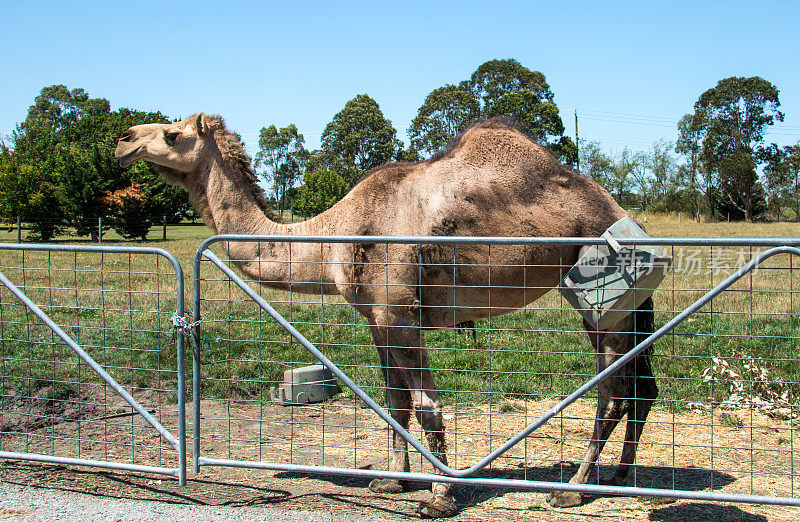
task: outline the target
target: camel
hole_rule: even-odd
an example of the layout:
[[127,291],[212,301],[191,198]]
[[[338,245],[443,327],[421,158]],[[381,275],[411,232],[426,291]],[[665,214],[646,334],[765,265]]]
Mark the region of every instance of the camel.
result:
[[[451,146],[426,162],[386,164],[365,175],[338,204],[311,219],[287,225],[269,219],[247,154],[220,117],[199,113],[181,122],[132,126],[121,135],[114,154],[124,168],[141,159],[163,167],[165,180],[187,189],[191,203],[207,225],[218,233],[306,235],[576,237],[599,237],[611,224],[628,215],[600,185],[563,167],[541,146],[502,120],[488,120],[471,125]],[[229,256],[246,276],[272,287],[310,293],[339,294],[368,320],[383,369],[389,414],[403,427],[408,427],[412,405],[432,453],[447,465],[442,407],[423,342],[423,330],[455,326],[523,307],[558,285],[566,270],[579,259],[580,247],[487,245],[327,244],[231,242],[227,245]],[[596,421],[585,457],[570,483],[586,483],[606,440],[624,415],[628,415],[624,446],[613,484],[624,485],[628,481],[643,425],[657,393],[647,350],[600,385]],[[585,324],[602,370],[653,332],[652,300],[648,299],[639,309],[607,331],[595,331]],[[448,517],[457,513],[452,484],[432,483],[432,495],[418,507],[418,514],[428,517]],[[395,432],[389,471],[410,471],[407,442]],[[547,498],[553,506],[574,506],[583,502],[580,492],[553,491]],[[401,493],[406,483],[392,479],[374,479],[368,487],[376,493]]]

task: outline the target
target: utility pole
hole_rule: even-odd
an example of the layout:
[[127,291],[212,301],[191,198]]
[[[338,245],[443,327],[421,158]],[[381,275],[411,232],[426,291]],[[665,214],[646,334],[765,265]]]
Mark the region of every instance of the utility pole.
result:
[[580,173],[580,163],[579,150],[580,152],[579,146],[578,123],[578,119],[577,110],[574,111],[575,121],[575,142],[577,151],[576,166],[576,170],[579,175]]

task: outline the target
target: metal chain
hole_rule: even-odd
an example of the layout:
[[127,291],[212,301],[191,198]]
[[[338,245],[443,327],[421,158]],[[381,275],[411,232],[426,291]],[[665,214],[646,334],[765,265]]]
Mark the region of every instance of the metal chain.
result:
[[182,335],[186,336],[190,336],[193,332],[203,321],[202,317],[197,320],[198,321],[190,322],[185,317],[173,314],[171,318],[171,321],[174,326]]

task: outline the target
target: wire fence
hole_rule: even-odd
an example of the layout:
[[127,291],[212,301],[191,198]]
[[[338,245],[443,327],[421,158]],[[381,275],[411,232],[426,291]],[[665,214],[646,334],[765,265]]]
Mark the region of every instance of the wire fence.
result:
[[[554,288],[574,265],[582,246],[603,243],[602,239],[286,237],[222,236],[208,240],[199,248],[194,269],[194,325],[182,323],[182,275],[176,260],[159,249],[0,244],[0,456],[180,474],[184,466],[182,337],[173,326],[193,334],[194,467],[222,465],[536,489],[570,489],[583,492],[643,494],[798,505],[796,486],[797,291],[794,279],[798,239],[629,240],[632,257],[646,244],[659,243],[673,259],[662,283],[652,291],[653,324],[634,320],[610,335],[593,330]],[[286,376],[321,360],[335,371],[339,394],[304,405]],[[613,431],[593,468],[585,466],[587,448],[602,438],[593,430],[612,427],[628,413],[628,424]],[[625,445],[642,426],[641,407],[649,409],[647,359],[659,390],[638,441]],[[592,378],[622,352],[637,354],[602,383]],[[12,289],[17,288],[56,325],[50,328]],[[578,472],[587,486],[567,484]]]
[[128,240],[140,241],[144,238],[163,241],[180,237],[183,230],[188,227],[206,227],[201,221],[175,221],[175,219],[163,217],[128,218],[123,226],[112,217],[86,219],[79,227],[75,220],[42,218],[35,222],[28,222],[17,219],[0,223],[0,242],[33,243],[44,241],[82,240],[94,243],[117,242]]
[[183,279],[177,260],[167,252],[155,248],[12,245],[2,244],[0,248],[0,270],[4,287],[0,291],[0,453],[1,457],[99,466],[171,474],[185,482],[185,449],[182,339],[176,338],[171,317],[183,315]]
[[[603,242],[599,239],[375,238],[304,238],[225,236],[207,241],[197,253],[195,272],[195,315],[203,315],[194,383],[202,418],[195,431],[196,464],[246,466],[399,478],[395,472],[410,470],[414,480],[459,481],[517,487],[565,489],[584,461],[599,416],[612,427],[625,413],[633,414],[643,381],[627,371],[641,366],[641,356],[602,384],[574,401],[570,396],[605,366],[609,339],[594,348],[581,317],[554,288],[573,265],[581,245]],[[658,240],[673,259],[665,278],[653,294],[654,326],[626,332],[638,342],[676,318],[680,319],[655,345],[649,358],[659,391],[631,462],[617,469],[620,458],[631,460],[624,442],[637,421],[613,431],[594,468],[586,472],[584,492],[624,492],[606,485],[625,475],[633,493],[798,505],[796,486],[797,292],[792,248],[767,259],[755,259],[771,246],[794,245],[797,240]],[[436,431],[425,425],[426,407],[425,362],[429,365],[441,405],[445,446],[429,450],[452,470],[453,479],[433,476],[443,469],[412,448],[407,469],[402,464],[405,449],[384,420],[347,386],[331,399],[308,405],[274,402],[271,389],[286,386],[284,372],[319,362],[297,339],[306,338],[352,382],[417,440],[430,442]],[[376,330],[390,352],[422,353],[399,335],[411,331],[424,340],[426,356],[381,358],[375,347]],[[217,241],[216,255],[245,274],[250,296],[201,251]],[[704,296],[750,262],[759,263],[712,299]],[[252,297],[266,300],[301,336],[293,336]],[[547,422],[538,422],[567,398],[571,403]],[[611,415],[596,408],[610,400],[619,407]],[[617,350],[625,352],[637,344],[621,336]],[[656,240],[629,241],[632,250]],[[406,372],[406,382],[391,375],[397,368]],[[694,303],[698,311],[680,317]],[[471,469],[470,479],[457,479]]]

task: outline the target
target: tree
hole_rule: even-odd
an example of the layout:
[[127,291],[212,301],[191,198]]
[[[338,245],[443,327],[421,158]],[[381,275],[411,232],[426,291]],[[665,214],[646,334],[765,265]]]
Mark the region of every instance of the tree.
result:
[[591,178],[605,188],[610,189],[614,175],[614,162],[612,158],[604,153],[597,142],[587,142],[582,148],[580,152],[580,159],[582,167],[581,173]]
[[478,118],[480,114],[480,105],[470,90],[457,86],[448,84],[431,92],[426,98],[408,130],[412,148],[423,152],[428,156],[443,148],[463,131],[470,123]]
[[287,127],[278,129],[275,125],[261,128],[259,139],[259,152],[255,155],[255,167],[263,165],[266,169],[262,174],[265,180],[272,184],[279,213],[282,213],[285,207],[287,190],[292,187],[300,176],[303,165],[307,162],[308,154],[304,146],[304,138],[295,125],[291,124]]
[[506,116],[514,120],[522,131],[547,148],[563,163],[571,167],[576,163],[578,154],[577,147],[569,137],[564,136],[564,126],[554,101],[554,96],[542,72],[529,70],[514,59],[505,60],[491,60],[481,65],[462,86],[469,89],[475,98],[481,102],[481,116],[486,117]]
[[780,219],[782,204],[792,204],[796,221],[800,221],[800,143],[785,147],[781,150],[777,150],[772,156],[765,169],[766,184],[770,202],[775,204]]
[[64,228],[63,192],[54,179],[51,173],[21,161],[12,155],[9,149],[4,144],[0,153],[0,215],[5,219],[11,221],[19,217],[22,221],[30,224],[33,236],[42,241],[48,241]]
[[695,104],[694,117],[703,137],[701,155],[705,168],[716,175],[716,188],[721,200],[739,210],[748,221],[753,221],[759,209],[764,207],[764,191],[758,179],[758,167],[769,160],[771,147],[764,144],[764,132],[776,121],[783,121],[784,115],[779,110],[779,91],[769,82],[759,77],[731,77],[719,81],[715,87],[704,92]]
[[699,201],[700,191],[700,184],[698,180],[698,174],[702,174],[705,179],[705,190],[710,215],[713,219],[714,206],[711,197],[711,174],[702,167],[700,155],[703,134],[700,119],[693,114],[687,114],[682,117],[678,124],[678,139],[675,145],[675,151],[687,158],[687,162],[679,167],[679,175],[681,179],[681,186],[685,188],[695,218],[699,223],[700,217],[700,205]]
[[637,165],[637,159],[634,154],[629,149],[625,148],[614,163],[612,169],[608,187],[606,187],[612,194],[616,194],[616,199],[619,204],[622,205],[627,194],[630,189],[632,174]]
[[678,173],[674,156],[670,152],[673,148],[673,143],[661,140],[654,143],[649,153],[645,154],[646,165],[652,175],[651,182],[651,189],[653,200],[657,210],[662,209],[666,211],[681,210],[676,201],[676,195],[680,189]]
[[648,210],[648,206],[651,198],[651,189],[653,182],[651,175],[648,168],[648,160],[647,155],[641,152],[630,153],[625,149],[620,159],[620,168],[626,169],[633,181],[637,186],[640,199],[640,207],[643,212]]
[[75,227],[77,235],[81,236],[90,235],[92,241],[96,242],[99,238],[100,232],[98,225],[98,219],[104,215],[103,206],[100,200],[104,189],[113,185],[113,181],[109,177],[103,166],[105,158],[96,144],[89,150],[81,149],[78,144],[70,143],[63,143],[58,148],[58,161],[55,170],[59,185],[63,188],[63,209],[69,222]]
[[102,127],[96,124],[110,113],[110,105],[107,99],[101,98],[90,98],[87,92],[82,88],[70,89],[63,85],[52,85],[42,89],[35,99],[33,105],[29,107],[26,119],[21,125],[23,131],[28,123],[40,120],[48,121],[53,132],[60,135],[60,141],[79,142],[83,144],[93,143],[100,139],[103,133]]
[[359,94],[353,99],[347,102],[343,110],[335,115],[322,134],[322,149],[335,169],[350,185],[354,185],[364,172],[393,160],[401,146],[391,122],[384,117],[377,102],[365,94]]
[[486,61],[469,78],[457,86],[448,84],[435,90],[428,95],[409,129],[412,150],[418,150],[429,156],[434,152],[444,147],[473,121],[479,118],[506,117],[514,121],[521,130],[548,149],[560,161],[569,167],[576,164],[578,156],[578,148],[571,138],[564,136],[564,126],[557,107],[553,102],[554,96],[542,73],[528,69],[513,59]]
[[481,115],[486,116],[491,113],[495,105],[504,95],[519,91],[530,91],[539,101],[552,103],[554,96],[544,76],[541,72],[529,70],[514,59],[495,60],[484,62],[471,76],[469,80],[461,85],[471,90],[475,98],[481,102]]
[[326,170],[308,171],[304,177],[304,184],[300,189],[297,197],[294,202],[293,211],[304,216],[312,216],[320,213],[334,205],[347,193],[350,187],[346,180],[334,172]]
[[39,119],[28,122],[24,129],[20,124],[12,134],[11,141],[13,149],[3,146],[0,168],[0,215],[4,220],[13,221],[19,218],[31,226],[34,237],[42,241],[48,241],[65,228],[64,191],[58,181],[55,171],[59,156],[56,151],[57,141],[54,136],[53,125],[45,119]]
[[719,206],[729,203],[743,214],[744,219],[751,222],[766,209],[765,191],[758,178],[756,158],[746,152],[737,152],[722,157],[716,166],[719,177],[719,187],[723,200]]
[[147,206],[148,201],[143,189],[145,185],[141,183],[136,183],[131,177],[130,186],[112,192],[107,190],[103,195],[102,204],[107,208],[113,228],[125,239],[132,239],[137,238],[144,242],[152,225]]
[[[105,192],[126,188],[130,183],[131,173],[125,171],[113,157],[113,151],[120,135],[130,126],[147,123],[165,123],[170,120],[161,114],[123,109],[111,112],[108,100],[90,97],[83,89],[69,89],[61,84],[43,88],[28,111],[27,119],[18,126],[12,137],[13,149],[10,153],[16,165],[28,165],[36,169],[41,184],[40,191],[51,190],[50,194],[41,193],[40,203],[49,202],[49,207],[30,212],[18,207],[20,217],[31,223],[41,238],[46,240],[68,225],[74,226],[78,235],[90,234],[93,241],[98,239],[98,218],[105,217],[106,208],[101,201]],[[189,207],[187,194],[181,189],[167,186],[151,164],[141,163],[134,167],[133,172],[138,182],[146,184],[148,197],[157,196],[155,200],[148,199],[146,209],[153,214],[146,217],[148,222],[161,221],[162,216],[185,213]],[[14,206],[5,206],[7,212]],[[16,218],[3,214],[4,218]]]
[[579,152],[577,144],[568,136],[561,136],[557,142],[548,144],[547,147],[549,151],[553,154],[556,159],[568,168],[573,169],[577,162]]

